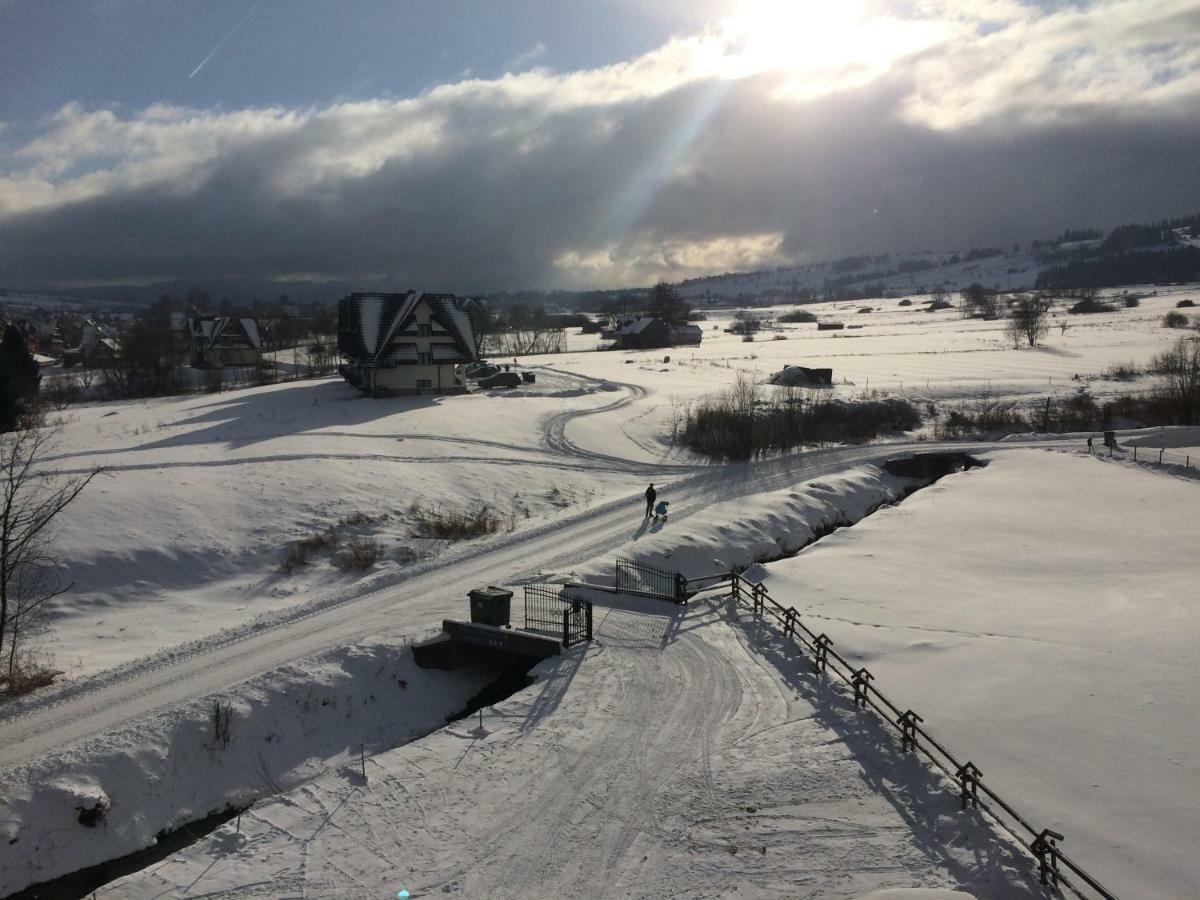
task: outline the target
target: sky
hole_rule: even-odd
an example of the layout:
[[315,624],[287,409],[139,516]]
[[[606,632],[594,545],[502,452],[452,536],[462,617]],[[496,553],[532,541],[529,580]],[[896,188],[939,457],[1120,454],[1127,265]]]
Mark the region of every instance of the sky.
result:
[[529,288],[609,288],[814,261],[860,252],[958,249],[1048,237],[1067,227],[1103,226],[1200,211],[1200,4],[1194,0],[1035,3],[1018,0],[428,0],[0,0],[0,287],[235,283],[321,292],[322,286],[483,292]]

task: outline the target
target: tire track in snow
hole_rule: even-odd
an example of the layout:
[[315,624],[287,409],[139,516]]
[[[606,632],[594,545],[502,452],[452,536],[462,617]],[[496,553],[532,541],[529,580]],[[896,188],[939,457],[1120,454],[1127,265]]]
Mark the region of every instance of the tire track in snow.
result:
[[569,439],[566,434],[567,426],[578,419],[621,410],[648,396],[650,391],[639,385],[589,377],[555,369],[546,370],[593,384],[615,386],[625,394],[612,402],[596,408],[581,410],[570,410],[550,415],[542,420],[543,446],[552,452],[578,460],[585,460],[597,465],[621,471],[640,474],[649,473],[657,475],[672,474],[688,474],[707,467],[701,464],[664,464],[660,462],[635,460],[583,448]]

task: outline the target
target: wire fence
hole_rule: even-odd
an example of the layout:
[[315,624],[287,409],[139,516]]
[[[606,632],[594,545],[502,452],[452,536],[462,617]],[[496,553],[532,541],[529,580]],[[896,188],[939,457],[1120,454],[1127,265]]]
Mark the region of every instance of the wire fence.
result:
[[802,621],[794,607],[784,607],[771,597],[765,585],[749,581],[734,572],[726,576],[734,603],[751,607],[755,616],[770,615],[790,638],[811,658],[815,673],[838,678],[852,689],[856,707],[873,710],[884,722],[899,732],[903,751],[921,753],[957,787],[962,810],[970,806],[982,809],[1037,862],[1040,883],[1049,887],[1063,889],[1085,900],[1096,897],[1113,900],[1117,897],[1058,847],[1065,836],[1047,828],[1037,829],[1008,802],[982,781],[983,773],[971,760],[961,760],[930,734],[923,718],[910,708],[902,709],[875,685],[873,676],[866,667],[854,668],[833,646],[833,641],[824,633],[815,633]]
[[1176,466],[1186,469],[1200,468],[1200,453],[1194,454],[1189,450],[1181,450],[1143,446],[1120,447],[1114,444],[1091,447],[1091,452],[1095,455],[1108,458],[1118,458],[1156,467],[1169,466]]

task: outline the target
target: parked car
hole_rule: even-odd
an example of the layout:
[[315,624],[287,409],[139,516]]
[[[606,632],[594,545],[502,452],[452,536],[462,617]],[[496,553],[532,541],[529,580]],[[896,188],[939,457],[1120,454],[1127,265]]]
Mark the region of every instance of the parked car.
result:
[[465,371],[466,378],[470,380],[477,380],[495,375],[502,370],[494,366],[486,364],[472,364],[467,367]]
[[516,372],[506,371],[500,371],[479,380],[478,383],[481,388],[511,388],[519,386],[521,382],[521,378]]

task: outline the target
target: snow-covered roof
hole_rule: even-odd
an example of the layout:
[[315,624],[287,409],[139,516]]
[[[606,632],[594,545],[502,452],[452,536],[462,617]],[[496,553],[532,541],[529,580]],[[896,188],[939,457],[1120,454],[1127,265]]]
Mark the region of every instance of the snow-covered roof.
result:
[[255,350],[262,350],[262,340],[257,320],[252,318],[215,317],[209,316],[194,316],[189,320],[190,328],[193,338],[201,341],[206,349],[212,348],[219,341],[223,339],[236,343],[243,342],[249,347]]
[[645,317],[633,321],[623,326],[618,333],[623,336],[634,335],[640,334],[648,327],[658,321],[655,317]]
[[239,320],[246,335],[249,339],[254,349],[262,349],[262,341],[259,330],[257,320],[253,318],[243,318]]
[[355,293],[341,299],[339,306],[339,350],[347,357],[366,365],[393,365],[399,362],[415,362],[418,358],[416,344],[397,344],[396,340],[402,335],[409,336],[417,308],[423,303],[428,307],[432,325],[441,327],[430,328],[440,336],[453,338],[453,359],[443,351],[444,361],[467,361],[476,359],[473,328],[468,311],[471,301],[450,294],[422,293],[411,290],[405,293]]

